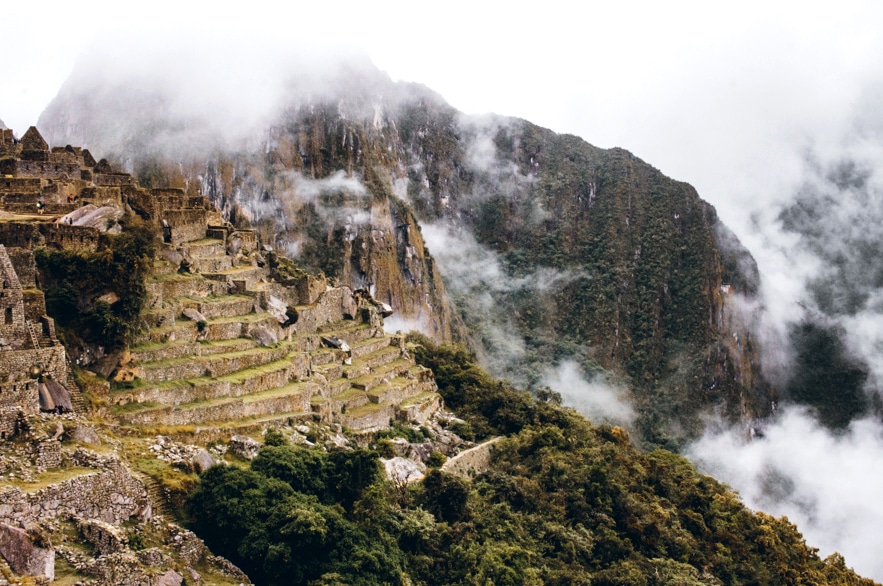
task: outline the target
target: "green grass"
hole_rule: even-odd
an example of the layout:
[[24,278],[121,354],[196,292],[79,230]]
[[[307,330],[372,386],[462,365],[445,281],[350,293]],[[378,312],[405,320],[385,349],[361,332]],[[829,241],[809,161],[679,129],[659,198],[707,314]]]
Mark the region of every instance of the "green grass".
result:
[[34,492],[48,486],[78,477],[83,475],[97,472],[96,469],[76,466],[51,469],[34,476],[34,482],[25,482],[19,479],[10,480],[4,479],[2,484],[15,487],[26,493]]

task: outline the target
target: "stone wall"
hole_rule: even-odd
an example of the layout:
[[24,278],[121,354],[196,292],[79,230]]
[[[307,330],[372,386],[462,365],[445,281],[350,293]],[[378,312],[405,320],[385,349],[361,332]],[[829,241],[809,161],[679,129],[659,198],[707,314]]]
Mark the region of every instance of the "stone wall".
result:
[[168,224],[171,243],[178,245],[184,242],[205,238],[207,226],[208,214],[207,210],[201,208],[199,209],[183,209],[165,210],[162,215],[163,221]]
[[[27,414],[35,414],[39,412],[39,400],[36,379],[24,378],[11,382],[0,383],[0,409],[5,413],[10,413],[18,409]],[[14,420],[5,422],[1,426],[7,431],[14,431]],[[0,368],[0,376],[6,368],[5,365]],[[0,354],[0,359],[5,358],[6,353]],[[14,434],[10,433],[5,436],[10,437]]]
[[343,320],[345,315],[355,316],[356,310],[356,304],[352,294],[352,290],[347,287],[338,287],[324,292],[317,301],[307,307],[298,307],[298,320],[294,327],[294,333],[312,333],[317,331],[319,327],[338,321]]
[[[17,435],[19,428],[19,422],[22,416],[22,410],[19,406],[8,408],[0,408],[0,441],[5,441]],[[36,391],[33,393],[36,395]]]
[[87,187],[82,189],[79,194],[80,200],[84,203],[91,203],[97,207],[109,205],[120,206],[122,202],[121,189],[117,186],[106,186],[104,187]]
[[459,454],[444,463],[441,470],[448,473],[469,478],[486,470],[490,467],[492,459],[492,446],[504,438],[496,437]]
[[[98,186],[118,186],[135,185],[135,179],[130,174],[124,173],[93,173],[93,182]],[[79,168],[78,170],[78,177],[79,175]]]
[[25,380],[29,378],[28,372],[32,366],[36,365],[42,368],[42,372],[60,382],[66,384],[68,377],[68,371],[64,346],[59,345],[46,348],[12,351],[3,351],[0,355],[0,373],[5,372],[15,380]]
[[14,487],[0,488],[0,521],[19,526],[26,526],[53,516],[69,517],[78,516],[118,524],[148,510],[149,504],[147,492],[143,484],[130,473],[118,462],[110,462],[105,469],[75,477],[33,492],[24,492]]
[[23,289],[36,288],[36,279],[37,271],[33,253],[30,250],[6,246],[6,252],[18,277],[20,284]]
[[22,159],[5,159],[0,170],[0,174],[9,174],[15,176],[19,176],[38,177],[44,179],[71,180],[80,178],[80,166],[76,164],[53,163],[47,160],[26,160],[24,157],[28,154],[23,152]]
[[[8,177],[0,177],[0,196],[12,194],[40,194],[42,189],[42,180],[38,178]],[[12,169],[14,172],[14,166],[11,166],[10,160],[0,161],[0,175],[12,175],[12,172],[7,172],[6,169]]]
[[32,250],[39,247],[46,247],[93,251],[97,250],[99,238],[101,233],[97,228],[74,226],[49,222],[39,223],[17,222],[0,223],[0,241],[11,247],[26,248]]

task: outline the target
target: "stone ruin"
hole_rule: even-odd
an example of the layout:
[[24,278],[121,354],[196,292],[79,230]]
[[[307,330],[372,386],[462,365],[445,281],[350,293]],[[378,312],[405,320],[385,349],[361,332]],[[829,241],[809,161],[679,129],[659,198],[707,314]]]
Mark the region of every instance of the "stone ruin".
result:
[[68,370],[65,350],[55,335],[54,321],[46,315],[43,293],[34,287],[33,254],[28,251],[13,251],[13,256],[23,268],[22,273],[26,275],[24,288],[5,245],[0,244],[0,439],[9,439],[15,435],[20,415],[33,415],[40,411],[71,411],[73,407],[68,387]]
[[[259,433],[271,426],[329,425],[340,431],[385,428],[394,420],[423,424],[443,406],[431,372],[415,363],[401,337],[385,334],[382,320],[391,310],[365,292],[330,286],[325,278],[296,271],[274,272],[272,253],[261,246],[256,231],[227,225],[206,198],[177,189],[142,189],[130,174],[117,172],[104,160],[96,162],[87,149],[50,147],[33,126],[18,141],[10,130],[0,129],[0,435],[0,447],[17,437],[26,437],[31,446],[16,455],[0,456],[0,475],[22,469],[16,462],[30,460],[34,475],[70,463],[91,470],[32,493],[0,486],[0,522],[19,543],[27,544],[20,528],[77,516],[79,532],[97,548],[114,546],[92,561],[67,548],[56,549],[70,564],[94,573],[96,559],[114,565],[133,553],[109,537],[118,525],[132,518],[151,518],[151,503],[160,505],[148,478],[131,473],[117,457],[107,459],[88,450],[63,448],[60,438],[77,414],[61,415],[55,437],[33,435],[34,424],[51,426],[60,405],[63,412],[83,403],[69,372],[66,351],[55,336],[55,323],[47,314],[32,251],[38,248],[96,251],[103,232],[116,232],[121,215],[131,212],[154,223],[163,240],[146,284],[148,302],[140,317],[140,333],[109,373],[114,382],[104,388],[103,420],[123,432],[137,434],[161,426],[178,438],[204,444]],[[132,576],[152,565],[132,558]],[[38,560],[38,547],[28,563]]]

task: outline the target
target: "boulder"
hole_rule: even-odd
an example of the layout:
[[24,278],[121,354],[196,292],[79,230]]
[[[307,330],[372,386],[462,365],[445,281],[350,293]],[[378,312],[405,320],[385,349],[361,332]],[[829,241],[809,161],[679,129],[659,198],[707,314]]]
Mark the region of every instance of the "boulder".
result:
[[275,317],[280,324],[284,325],[289,321],[288,310],[288,305],[280,299],[271,295],[268,300],[266,309],[268,313]]
[[263,325],[259,325],[252,328],[249,333],[250,337],[261,346],[267,347],[276,345],[278,342],[278,336],[271,330]]
[[173,570],[169,570],[156,579],[155,583],[154,581],[155,586],[181,586],[185,577]]
[[380,459],[384,466],[387,478],[395,484],[400,485],[405,484],[419,480],[423,478],[426,468],[422,462],[418,462],[402,457],[395,457],[390,459]]
[[53,548],[37,546],[25,530],[0,522],[0,553],[14,572],[21,575],[40,576],[46,576],[50,581],[54,580],[55,552]]
[[199,449],[192,457],[192,462],[196,471],[201,474],[217,463],[214,458],[206,449]]
[[105,206],[98,208],[91,204],[87,204],[60,218],[57,222],[77,226],[91,227],[96,228],[101,231],[105,231],[116,226],[118,221],[123,215],[123,211],[117,207],[111,206]]
[[203,322],[207,321],[204,315],[197,310],[193,308],[188,308],[183,309],[182,313],[185,317],[195,322]]
[[101,441],[95,430],[91,427],[84,425],[79,425],[68,433],[71,440],[91,445],[100,445]]
[[255,458],[262,447],[261,443],[247,436],[234,435],[229,442],[229,452],[248,460],[252,460]]

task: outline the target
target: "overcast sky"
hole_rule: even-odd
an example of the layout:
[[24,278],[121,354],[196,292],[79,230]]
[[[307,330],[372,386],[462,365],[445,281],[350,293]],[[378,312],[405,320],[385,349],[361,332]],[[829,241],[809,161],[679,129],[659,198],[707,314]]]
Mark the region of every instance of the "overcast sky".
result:
[[774,182],[780,172],[764,164],[783,141],[828,125],[839,125],[866,82],[883,70],[883,2],[745,2],[495,2],[453,1],[425,4],[403,1],[350,2],[186,2],[161,0],[143,3],[141,11],[115,1],[18,3],[4,7],[4,49],[0,54],[0,119],[21,134],[34,122],[72,68],[78,53],[95,39],[115,29],[150,31],[158,37],[213,35],[241,44],[256,44],[268,39],[316,40],[317,51],[329,43],[360,48],[395,79],[421,82],[441,93],[453,106],[468,113],[492,112],[525,118],[556,131],[577,134],[599,147],[624,146],[669,175],[693,184],[713,203],[726,206],[748,173],[762,173]]
[[[129,9],[129,3],[102,1],[92,2],[17,2],[3,8],[3,48],[0,52],[0,118],[21,136],[55,95],[83,49],[115,32],[120,54],[128,54],[126,32],[147,33],[161,40],[182,37],[227,39],[247,56],[269,51],[290,39],[310,45],[318,61],[328,45],[360,49],[394,79],[420,82],[434,89],[458,110],[476,114],[491,112],[524,118],[559,132],[573,133],[600,147],[623,146],[673,178],[692,183],[757,257],[768,290],[765,301],[776,317],[796,307],[814,264],[788,248],[793,241],[775,231],[775,205],[792,197],[796,186],[806,181],[805,154],[809,149],[821,157],[846,151],[879,168],[874,179],[883,186],[883,108],[883,1],[819,2],[568,2],[549,0],[534,3],[462,1],[423,3],[404,1],[269,2],[260,0],[204,3],[160,0],[142,3],[144,10]],[[739,470],[713,467],[754,505],[797,518],[789,508],[776,509],[748,488],[762,470],[778,467],[799,486],[812,487],[826,479],[850,478],[849,486],[816,490],[822,524],[800,523],[813,545],[824,544],[823,555],[840,548],[858,568],[883,581],[883,564],[878,560],[883,540],[878,530],[856,530],[853,541],[831,537],[848,534],[866,519],[883,522],[883,510],[860,510],[838,519],[843,502],[865,503],[866,496],[849,492],[852,486],[870,486],[883,491],[883,480],[864,456],[883,453],[883,430],[874,424],[837,439],[793,419],[786,420],[810,443],[785,434],[795,445],[772,441],[753,443],[750,452],[717,436],[693,451],[700,460],[732,450],[750,457],[726,459],[743,465]],[[795,461],[791,447],[813,460],[820,450],[836,455],[822,480],[799,477],[805,470],[787,471],[773,457]],[[883,348],[877,327],[865,338]],[[881,133],[868,139],[857,126],[874,128]],[[850,462],[862,464],[853,471],[832,468]],[[883,203],[873,200],[877,215]]]

